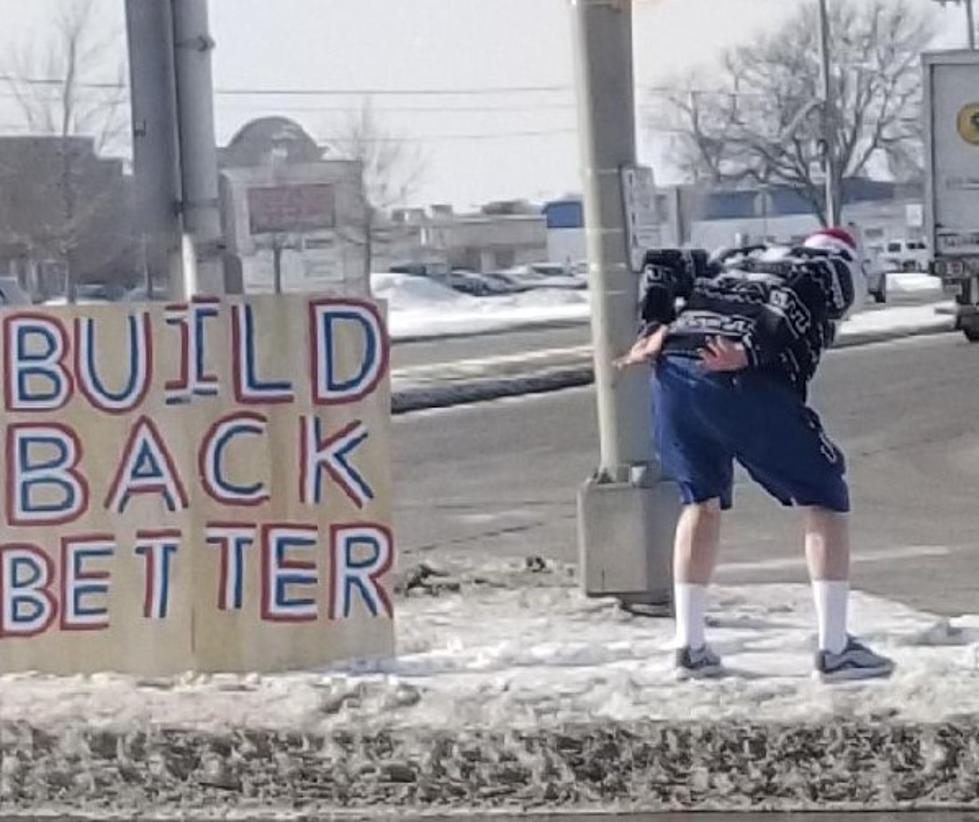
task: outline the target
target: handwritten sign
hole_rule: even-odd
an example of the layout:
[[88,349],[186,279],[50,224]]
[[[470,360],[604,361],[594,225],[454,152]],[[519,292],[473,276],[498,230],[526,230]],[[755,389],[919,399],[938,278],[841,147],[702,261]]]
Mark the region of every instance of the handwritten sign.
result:
[[0,314],[0,365],[4,410],[3,530],[0,536],[0,672],[31,670],[66,673],[104,670],[156,674],[186,670],[267,671],[311,666],[342,658],[389,654],[393,648],[392,608],[388,585],[395,552],[390,526],[388,339],[382,312],[370,301],[292,296],[225,302],[207,298],[172,306],[96,306],[56,310],[8,310]]

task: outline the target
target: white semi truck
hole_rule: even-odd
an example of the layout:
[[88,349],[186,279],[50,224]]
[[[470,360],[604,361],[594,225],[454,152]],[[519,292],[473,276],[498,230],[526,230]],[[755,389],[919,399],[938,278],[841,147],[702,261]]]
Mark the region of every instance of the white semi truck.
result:
[[941,278],[947,291],[953,294],[956,302],[957,324],[971,342],[979,342],[979,51],[945,51],[925,54],[923,58],[926,186],[925,218],[932,258],[929,268],[932,274]]

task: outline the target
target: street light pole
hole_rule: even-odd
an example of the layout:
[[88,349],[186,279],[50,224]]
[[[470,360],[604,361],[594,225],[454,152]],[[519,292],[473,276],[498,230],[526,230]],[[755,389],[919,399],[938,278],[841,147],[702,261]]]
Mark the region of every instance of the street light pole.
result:
[[825,187],[826,208],[825,213],[827,224],[831,226],[839,226],[841,219],[841,201],[837,183],[836,126],[836,109],[832,86],[830,24],[827,4],[827,0],[819,0],[821,73],[823,104],[823,119],[824,165],[826,178]]
[[976,33],[974,9],[974,0],[934,0],[944,8],[950,2],[957,6],[964,2],[967,20],[967,37],[968,47],[971,51],[976,49]]
[[144,248],[147,292],[151,294],[155,283],[166,283],[170,300],[179,300],[184,297],[181,250],[181,223],[179,212],[181,189],[172,40],[171,0],[125,0],[130,72],[136,206]]
[[649,372],[641,368],[619,373],[611,362],[630,348],[637,329],[638,278],[631,265],[626,233],[622,170],[636,162],[632,11],[634,0],[570,0],[575,31],[579,129],[591,299],[595,379],[600,437],[600,468],[579,492],[578,507],[582,586],[588,595],[617,595],[625,604],[664,605],[670,601],[670,552],[677,505],[675,489],[661,482],[651,446]]
[[219,202],[218,174],[214,119],[212,55],[215,44],[209,32],[208,0],[171,0],[172,5],[175,57],[175,68],[183,192],[183,223],[193,239],[196,268],[196,289],[205,294],[219,295],[225,292],[221,248],[223,234]]

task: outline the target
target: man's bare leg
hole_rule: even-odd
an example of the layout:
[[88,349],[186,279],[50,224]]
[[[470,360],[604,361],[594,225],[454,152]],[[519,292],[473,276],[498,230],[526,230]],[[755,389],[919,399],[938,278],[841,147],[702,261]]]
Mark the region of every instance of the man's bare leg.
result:
[[813,589],[817,618],[820,650],[840,653],[847,645],[847,607],[849,592],[850,551],[849,524],[847,515],[814,506],[805,510],[804,519],[805,549]]
[[678,648],[700,649],[705,643],[706,592],[717,562],[720,536],[721,508],[719,499],[713,499],[706,502],[684,506],[677,525],[674,548],[674,604],[676,616],[676,644]]

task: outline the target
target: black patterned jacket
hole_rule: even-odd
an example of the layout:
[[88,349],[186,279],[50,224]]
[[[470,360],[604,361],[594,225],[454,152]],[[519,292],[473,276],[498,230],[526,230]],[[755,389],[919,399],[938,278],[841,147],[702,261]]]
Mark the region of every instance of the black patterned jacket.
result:
[[849,261],[844,253],[802,248],[786,249],[779,259],[772,260],[762,247],[732,250],[711,259],[704,251],[667,249],[649,251],[645,257],[640,296],[642,335],[648,335],[664,324],[669,326],[664,351],[696,356],[709,337],[724,337],[744,345],[750,368],[786,382],[804,397],[824,349],[833,343],[836,321],[842,319],[854,301],[854,288]]

